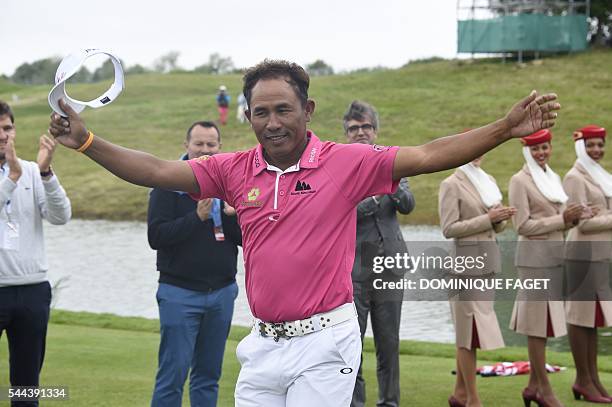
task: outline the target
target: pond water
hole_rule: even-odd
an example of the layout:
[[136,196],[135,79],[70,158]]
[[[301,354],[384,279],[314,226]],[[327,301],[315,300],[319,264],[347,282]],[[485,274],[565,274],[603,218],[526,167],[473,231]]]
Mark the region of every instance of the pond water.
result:
[[[47,252],[50,267],[49,280],[55,286],[54,307],[58,309],[99,313],[110,313],[122,316],[136,316],[154,319],[158,318],[158,311],[155,299],[158,275],[155,265],[155,251],[148,246],[146,235],[146,222],[122,222],[74,220],[63,226],[45,225]],[[447,301],[403,301],[400,338],[447,343],[454,342],[454,331]],[[234,325],[251,326],[252,319],[244,288],[244,268],[240,251],[237,280],[240,288],[233,319]],[[497,301],[496,308],[506,344],[526,346],[526,338],[507,329],[512,308],[512,301]],[[402,231],[406,240],[414,242],[432,242],[445,240],[437,226],[403,226]],[[600,353],[612,353],[612,331],[600,329]],[[552,349],[568,350],[567,338],[551,340]],[[509,232],[502,234],[502,240],[511,240],[515,236]],[[369,327],[366,336],[372,336]]]

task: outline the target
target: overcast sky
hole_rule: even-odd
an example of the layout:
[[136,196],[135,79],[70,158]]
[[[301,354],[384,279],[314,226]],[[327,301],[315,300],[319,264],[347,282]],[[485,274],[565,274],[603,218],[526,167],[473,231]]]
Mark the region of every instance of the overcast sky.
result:
[[232,58],[236,66],[245,67],[253,65],[267,57],[288,59],[304,65],[321,58],[338,70],[375,66],[398,67],[411,60],[435,56],[451,58],[456,56],[456,0],[381,0],[313,0],[291,1],[254,0],[250,1],[226,0],[189,0],[155,1],[106,0],[98,1],[70,0],[0,0],[2,5],[0,13],[0,37],[3,51],[0,66],[0,73],[11,75],[19,64],[55,55],[64,56],[77,49],[100,48],[112,50],[129,66],[138,63],[149,67],[158,56],[171,51],[180,51],[178,65],[189,69],[207,62],[210,54],[216,52]]

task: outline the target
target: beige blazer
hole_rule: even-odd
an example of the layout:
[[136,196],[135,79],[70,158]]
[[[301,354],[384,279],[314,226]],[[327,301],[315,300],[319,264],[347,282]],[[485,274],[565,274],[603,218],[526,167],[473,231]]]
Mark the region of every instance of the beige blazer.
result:
[[486,255],[486,266],[484,270],[473,270],[469,275],[484,274],[501,271],[501,262],[499,248],[496,243],[495,234],[500,232],[504,229],[506,222],[492,224],[488,215],[488,210],[475,187],[463,171],[458,169],[441,183],[439,193],[439,216],[443,235],[447,238],[453,238],[455,242],[455,255],[477,257]]
[[563,185],[565,190],[569,197],[568,203],[580,203],[593,205],[599,209],[599,213],[591,219],[581,220],[577,226],[568,233],[566,246],[565,257],[572,260],[595,261],[612,261],[612,198],[607,198],[600,186],[596,183],[585,169],[577,161],[564,178]]
[[551,202],[539,191],[526,164],[522,169],[511,178],[509,188],[509,203],[518,210],[512,219],[514,226],[519,236],[515,256],[515,265],[521,267],[534,267],[545,268],[563,265],[564,235],[565,225],[562,213],[566,205]]

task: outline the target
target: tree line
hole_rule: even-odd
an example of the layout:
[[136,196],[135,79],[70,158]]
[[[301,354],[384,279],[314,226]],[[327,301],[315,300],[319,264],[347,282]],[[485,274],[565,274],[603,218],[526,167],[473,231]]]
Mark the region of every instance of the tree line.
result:
[[[188,71],[178,65],[179,52],[171,51],[156,59],[150,68],[138,64],[127,67],[121,60],[126,75],[150,73],[165,73],[190,72],[215,75],[237,73],[243,73],[244,69],[235,67],[231,57],[225,57],[216,52],[210,55],[207,62]],[[38,60],[31,63],[22,63],[8,79],[16,83],[31,85],[53,84],[56,71],[61,61],[60,57],[51,57]],[[90,83],[114,78],[114,67],[111,60],[107,59],[101,66],[91,72],[85,65],[71,78],[69,82],[82,83]],[[324,75],[330,75],[335,72],[330,65],[319,59],[305,66],[312,76]]]

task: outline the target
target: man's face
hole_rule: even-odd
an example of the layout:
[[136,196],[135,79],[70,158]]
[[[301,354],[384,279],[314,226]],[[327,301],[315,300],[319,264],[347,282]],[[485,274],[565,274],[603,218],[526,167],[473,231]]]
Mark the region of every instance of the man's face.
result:
[[11,120],[10,115],[4,115],[0,117],[0,160],[5,160],[5,156],[7,143],[9,136],[15,137],[15,127]]
[[348,143],[355,143],[368,144],[372,145],[377,136],[377,132],[372,124],[371,120],[367,119],[365,120],[351,120],[346,123],[347,130],[346,135]]
[[218,153],[222,147],[216,130],[213,126],[209,128],[198,125],[192,129],[190,139],[184,143],[189,160],[205,155],[213,155]]
[[253,88],[251,93],[250,108],[246,113],[258,140],[264,149],[268,157],[272,160],[272,165],[276,162],[285,163],[289,160],[298,159],[306,143],[306,127],[314,110],[314,102],[309,99],[304,107],[291,85],[283,78],[267,79],[259,80]]

